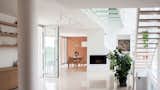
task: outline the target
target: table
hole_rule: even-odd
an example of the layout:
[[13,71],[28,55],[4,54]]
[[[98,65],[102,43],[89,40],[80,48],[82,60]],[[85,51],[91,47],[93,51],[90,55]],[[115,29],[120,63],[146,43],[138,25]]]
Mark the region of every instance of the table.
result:
[[[79,68],[78,67],[78,65],[81,63],[82,57],[78,56],[79,57],[70,57],[71,61],[71,63],[73,63],[75,67]],[[69,67],[69,62],[68,64],[68,69]]]

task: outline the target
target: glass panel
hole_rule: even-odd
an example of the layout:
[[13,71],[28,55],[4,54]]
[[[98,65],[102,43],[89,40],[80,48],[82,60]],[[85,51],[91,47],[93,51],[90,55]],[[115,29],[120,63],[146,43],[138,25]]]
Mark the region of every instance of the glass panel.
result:
[[56,28],[48,26],[44,32],[43,38],[44,42],[43,45],[44,43],[44,50],[43,48],[44,52],[44,60],[43,65],[44,63],[43,67],[44,65],[44,77],[58,77],[59,72],[58,69],[59,68],[58,63],[58,30]]
[[108,20],[109,22],[112,21],[120,21],[121,19],[120,20],[119,9],[117,8],[93,8],[91,9],[87,9],[85,10],[84,8],[84,12],[87,11],[88,13],[88,10],[96,16],[102,23],[107,24]]

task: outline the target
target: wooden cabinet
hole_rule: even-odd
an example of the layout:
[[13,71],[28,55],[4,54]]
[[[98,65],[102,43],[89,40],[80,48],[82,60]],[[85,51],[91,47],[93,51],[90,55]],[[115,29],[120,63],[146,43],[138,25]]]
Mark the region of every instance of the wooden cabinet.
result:
[[11,90],[15,88],[17,88],[18,84],[18,71],[17,67],[9,67],[7,68],[0,68],[0,90]]

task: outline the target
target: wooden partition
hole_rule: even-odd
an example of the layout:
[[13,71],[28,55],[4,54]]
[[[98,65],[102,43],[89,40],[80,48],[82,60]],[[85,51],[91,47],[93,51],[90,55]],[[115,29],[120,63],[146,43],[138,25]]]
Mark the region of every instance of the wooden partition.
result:
[[69,61],[69,58],[74,56],[74,52],[77,51],[79,52],[79,54],[82,58],[82,62],[80,63],[85,64],[87,63],[87,47],[82,47],[81,43],[82,45],[82,42],[86,42],[87,41],[87,37],[67,37],[67,57]]

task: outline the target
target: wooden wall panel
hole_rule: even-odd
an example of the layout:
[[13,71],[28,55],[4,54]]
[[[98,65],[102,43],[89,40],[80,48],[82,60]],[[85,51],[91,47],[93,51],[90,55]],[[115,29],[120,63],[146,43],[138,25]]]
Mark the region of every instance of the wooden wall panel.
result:
[[68,60],[69,58],[74,56],[74,52],[76,51],[80,52],[79,53],[82,58],[82,63],[86,64],[87,62],[87,47],[83,47],[81,46],[81,42],[86,41],[87,41],[87,37],[67,37],[67,56]]

